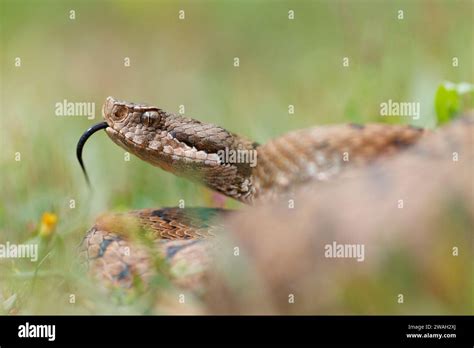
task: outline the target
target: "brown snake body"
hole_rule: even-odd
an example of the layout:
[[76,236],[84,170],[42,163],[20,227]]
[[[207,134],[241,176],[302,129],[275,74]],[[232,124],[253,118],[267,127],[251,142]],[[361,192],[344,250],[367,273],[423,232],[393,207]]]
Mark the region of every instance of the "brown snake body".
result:
[[[108,97],[103,108],[106,134],[118,145],[149,163],[177,175],[187,177],[227,196],[248,204],[257,205],[278,200],[285,201],[297,191],[305,188],[311,183],[330,180],[345,173],[346,169],[362,167],[378,159],[390,156],[418,141],[425,132],[421,129],[409,126],[383,124],[324,126],[294,131],[261,145],[229,132],[223,128],[179,115],[170,114],[156,107],[119,101]],[[172,266],[185,264],[187,269],[184,276],[170,275],[178,285],[193,288],[202,285],[210,258],[209,250],[213,245],[213,236],[223,220],[233,212],[209,208],[166,208],[162,209],[148,209],[122,214],[108,215],[98,219],[85,238],[82,244],[82,254],[94,274],[111,283],[130,287],[137,278],[147,280],[154,274],[152,253]],[[256,165],[246,162],[235,162],[223,157],[222,153],[239,152],[245,154],[255,151]]]

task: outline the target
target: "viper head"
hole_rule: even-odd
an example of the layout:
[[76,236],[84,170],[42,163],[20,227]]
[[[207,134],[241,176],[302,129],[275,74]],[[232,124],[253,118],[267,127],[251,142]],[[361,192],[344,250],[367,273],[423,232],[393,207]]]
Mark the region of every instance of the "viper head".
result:
[[157,107],[148,105],[131,103],[117,100],[109,96],[103,106],[103,116],[108,125],[106,131],[112,140],[125,149],[148,161],[172,171],[175,168],[169,168],[170,161],[199,164],[216,165],[222,164],[217,153],[226,148],[243,148],[252,147],[251,143],[230,133],[223,128],[210,124],[206,124],[196,120],[178,115],[168,113]]
[[148,105],[123,102],[108,96],[103,107],[103,115],[108,126],[106,130],[107,134],[115,143],[144,160],[152,164],[160,167],[177,175],[189,177],[231,196],[236,196],[241,193],[235,193],[235,185],[239,186],[238,191],[247,190],[251,173],[251,163],[229,163],[220,155],[227,150],[242,150],[255,151],[256,144],[233,134],[222,128],[212,124],[208,124],[179,115],[168,113],[157,107]]

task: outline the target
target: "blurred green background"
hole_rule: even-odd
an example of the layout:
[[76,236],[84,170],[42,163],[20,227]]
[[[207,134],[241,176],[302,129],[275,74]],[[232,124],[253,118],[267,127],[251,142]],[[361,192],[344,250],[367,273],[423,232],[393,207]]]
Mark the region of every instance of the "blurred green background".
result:
[[[473,1],[131,1],[47,1],[1,0],[1,80],[0,169],[2,178],[0,212],[0,241],[20,242],[35,236],[43,212],[50,211],[58,215],[57,240],[63,253],[60,259],[57,253],[42,265],[44,271],[51,271],[61,282],[34,281],[27,267],[14,261],[0,262],[0,293],[4,301],[12,297],[18,311],[28,313],[117,312],[116,306],[107,306],[107,297],[103,294],[104,305],[70,306],[66,300],[77,284],[70,271],[74,248],[99,214],[106,211],[177,205],[183,198],[188,206],[213,206],[217,201],[207,189],[173,176],[134,158],[124,162],[124,152],[103,134],[94,136],[85,147],[84,158],[95,192],[90,195],[75,156],[76,143],[85,129],[101,120],[101,105],[108,95],[129,101],[153,104],[171,112],[178,112],[179,105],[184,105],[186,115],[217,124],[262,143],[290,130],[321,124],[348,122],[410,122],[429,127],[436,126],[433,97],[437,88],[444,80],[473,82]],[[385,118],[379,116],[379,104],[388,100],[421,102],[421,120]],[[72,102],[95,102],[97,119],[89,120],[85,117],[59,117],[55,115],[55,104],[66,99]],[[295,10],[295,20],[288,20],[288,10]],[[289,104],[295,105],[295,114],[288,114]],[[458,57],[459,66],[453,68],[452,57]],[[343,67],[343,57],[349,57],[349,67]],[[185,20],[178,19],[180,9],[185,11]],[[404,20],[397,19],[399,9],[404,11]],[[21,57],[21,67],[14,66],[16,57]],[[124,66],[124,57],[130,57],[130,67]],[[235,56],[240,59],[240,67],[233,66]],[[227,201],[226,207],[237,207],[237,203]],[[75,209],[70,208],[70,199],[76,200]],[[70,19],[70,10],[75,10],[75,20]],[[21,161],[15,161],[16,152],[21,153]],[[141,312],[135,306],[130,312]]]

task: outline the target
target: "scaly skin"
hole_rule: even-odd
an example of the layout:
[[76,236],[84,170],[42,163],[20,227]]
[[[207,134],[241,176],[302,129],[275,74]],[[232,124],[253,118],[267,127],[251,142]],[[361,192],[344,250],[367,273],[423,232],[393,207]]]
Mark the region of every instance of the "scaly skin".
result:
[[[425,132],[421,129],[408,126],[394,126],[381,124],[326,126],[294,131],[271,141],[264,145],[259,145],[217,126],[166,112],[156,107],[118,101],[108,97],[103,108],[104,118],[108,125],[106,132],[115,143],[149,163],[173,173],[202,183],[214,190],[248,204],[273,200],[306,185],[310,182],[323,181],[336,177],[348,168],[359,167],[380,158],[386,157],[416,142]],[[93,273],[117,285],[130,286],[136,276],[147,281],[152,271],[150,255],[154,252],[170,264],[184,263],[197,272],[175,278],[176,283],[193,289],[201,287],[209,260],[209,249],[212,245],[211,239],[205,237],[212,236],[216,220],[233,213],[205,208],[186,209],[166,208],[162,209],[148,209],[124,214],[132,220],[132,225],[124,224],[118,215],[111,215],[98,221],[88,233],[84,241],[82,251]],[[256,151],[257,161],[254,167],[249,163],[232,163],[219,156],[219,151]],[[135,233],[148,236],[153,245],[151,253],[148,246],[130,242]]]
[[[109,126],[106,131],[110,138],[121,147],[149,163],[180,176],[184,176],[203,183],[212,189],[245,203],[252,203],[261,197],[286,192],[305,182],[313,180],[326,180],[339,173],[346,166],[364,164],[382,156],[392,154],[396,151],[416,142],[423,133],[422,129],[409,126],[371,124],[363,126],[357,125],[326,126],[294,131],[260,146],[244,138],[231,133],[220,127],[181,116],[168,113],[156,107],[117,101],[109,96],[103,108],[104,117]],[[225,163],[218,153],[227,149],[235,151],[241,150],[256,151],[257,165],[253,168],[250,163]]]

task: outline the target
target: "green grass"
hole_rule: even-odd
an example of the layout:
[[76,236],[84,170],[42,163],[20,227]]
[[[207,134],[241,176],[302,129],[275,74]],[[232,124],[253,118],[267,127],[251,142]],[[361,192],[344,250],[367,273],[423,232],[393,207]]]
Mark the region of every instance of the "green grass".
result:
[[[177,205],[182,198],[188,206],[211,206],[215,203],[209,191],[133,158],[129,162],[123,161],[123,151],[102,134],[94,136],[85,147],[84,156],[94,190],[93,195],[88,191],[75,155],[75,146],[82,132],[100,118],[100,106],[108,95],[131,101],[155,104],[174,113],[183,103],[187,114],[206,122],[212,122],[262,143],[288,131],[313,125],[346,122],[413,122],[420,126],[435,127],[434,94],[444,80],[473,82],[472,1],[392,1],[388,3],[377,1],[224,1],[155,1],[5,1],[1,2],[1,65],[0,168],[2,183],[0,190],[0,242],[21,243],[37,236],[42,213],[50,211],[59,218],[53,237],[43,241],[46,257],[42,263],[0,260],[0,312],[9,313],[146,313],[150,307],[143,297],[126,294],[111,296],[78,270],[75,251],[86,231],[101,212]],[[406,118],[385,119],[379,116],[379,104],[389,99],[421,102],[422,116],[418,123]],[[54,115],[54,104],[63,100],[96,102],[96,119],[92,121],[82,117],[59,117]],[[180,8],[186,9],[186,21],[179,21],[177,15]],[[296,19],[290,22],[286,16],[289,9],[295,10]],[[342,68],[342,57],[350,57],[350,67]],[[131,57],[131,67],[123,67],[123,57]],[[295,115],[288,115],[288,104],[295,104]],[[397,20],[397,11],[403,8],[405,20]],[[240,57],[240,68],[232,67],[234,57]],[[451,66],[453,56],[459,57],[459,67]],[[14,67],[15,57],[21,57],[22,67]],[[77,12],[73,22],[68,17],[71,8]],[[225,207],[239,207],[237,203],[228,200]],[[69,303],[70,294],[76,294],[76,304]],[[15,161],[15,153],[21,153],[21,161]],[[70,208],[70,199],[75,200],[75,209]],[[355,310],[348,301],[347,311]]]

